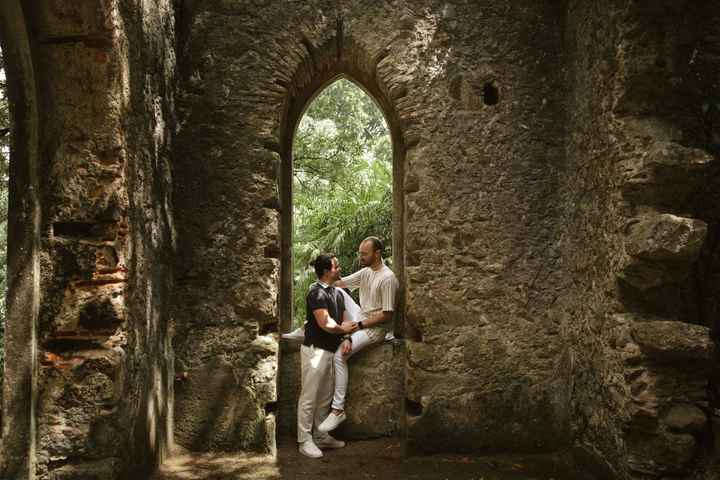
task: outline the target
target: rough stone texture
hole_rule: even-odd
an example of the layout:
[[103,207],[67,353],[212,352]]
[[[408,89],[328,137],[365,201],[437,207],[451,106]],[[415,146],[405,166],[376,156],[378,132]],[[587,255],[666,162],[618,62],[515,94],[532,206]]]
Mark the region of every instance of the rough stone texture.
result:
[[703,326],[674,321],[658,321],[648,322],[637,322],[632,325],[631,330],[632,337],[646,356],[659,363],[670,363],[684,366],[692,362],[703,365],[708,369],[713,362],[714,346],[710,336],[709,328]]
[[46,2],[29,4],[24,8],[25,21],[33,34],[31,60],[40,90],[38,123],[43,133],[36,146],[43,161],[39,190],[42,212],[39,249],[42,297],[34,346],[41,365],[33,374],[37,397],[27,402],[36,406],[36,442],[30,470],[12,478],[119,478],[129,473],[151,469],[162,459],[170,438],[168,405],[171,393],[172,355],[169,346],[167,298],[171,279],[167,268],[172,251],[168,204],[170,191],[169,154],[173,126],[174,40],[174,13],[169,1],[141,7],[130,2],[87,0],[80,2]]
[[282,341],[280,345],[279,359],[281,367],[278,372],[278,385],[280,389],[277,405],[278,431],[278,435],[286,435],[295,437],[297,432],[297,401],[300,393],[301,383],[300,344],[293,342],[288,342]]
[[715,157],[705,150],[697,148],[691,148],[672,142],[654,142],[643,154],[622,160],[619,164],[621,175],[621,190],[624,197],[640,204],[656,204],[677,211],[689,211],[699,190],[703,190],[707,174],[712,173]]
[[[378,437],[399,436],[403,428],[404,396],[404,381],[405,347],[404,342],[396,340],[371,347],[359,353],[349,360],[349,382],[345,408],[348,419],[335,431],[340,438],[351,440]],[[291,374],[282,379],[283,395],[279,400],[280,431],[285,434],[296,435],[297,412],[297,401],[301,386],[300,354],[297,346],[290,344],[283,348],[282,362],[292,366],[288,370]]]
[[[482,7],[457,3],[424,16],[414,9],[407,37],[393,41],[378,70],[390,90],[403,93],[396,101],[400,123],[408,146],[406,161],[405,262],[406,320],[416,333],[408,342],[407,399],[422,408],[408,424],[407,433],[411,447],[421,450],[554,450],[569,444],[569,382],[570,366],[551,306],[558,297],[556,263],[560,254],[556,244],[559,225],[557,183],[565,155],[562,143],[551,140],[564,134],[563,124],[552,119],[564,117],[564,105],[560,90],[552,87],[563,79],[562,31],[551,27],[563,21],[565,11],[551,2],[514,2],[511,6],[488,3]],[[497,105],[483,95],[494,87],[499,92]],[[392,19],[394,11],[380,15]]]
[[687,471],[684,467],[692,460],[696,452],[696,439],[691,435],[664,432],[658,435],[629,435],[630,444],[627,461],[629,466],[634,472],[651,475],[684,473]]
[[48,480],[102,480],[110,478],[116,478],[123,471],[122,460],[118,458],[109,458],[107,459],[77,464],[69,464],[55,470],[48,476]]
[[402,431],[403,425],[402,417],[404,412],[404,386],[405,346],[402,341],[392,341],[366,350],[351,358],[349,370],[350,374],[346,405],[347,419],[339,431],[344,437],[355,439],[397,435]]
[[626,252],[633,258],[628,263],[622,275],[623,280],[639,290],[645,290],[665,284],[673,284],[686,279],[690,275],[692,265],[697,260],[707,236],[707,224],[700,220],[680,217],[670,214],[652,214],[630,220],[626,232]]
[[6,315],[4,329],[4,357],[2,403],[2,438],[0,442],[0,476],[20,479],[29,478],[35,468],[36,460],[33,456],[35,445],[34,429],[36,418],[35,403],[36,399],[37,335],[40,294],[39,281],[40,219],[42,210],[39,185],[40,165],[39,139],[41,128],[38,117],[37,86],[31,46],[31,31],[25,20],[20,0],[10,0],[0,4],[0,36],[10,109],[9,118],[13,126],[11,142],[12,159],[9,166],[7,233],[7,278]]
[[[614,474],[622,477],[624,464],[632,475],[657,477],[669,472],[688,471],[699,438],[669,434],[657,419],[676,402],[707,405],[708,361],[713,341],[706,330],[694,333],[694,326],[681,327],[678,321],[713,327],[705,310],[709,299],[702,284],[715,284],[703,265],[714,244],[714,219],[702,205],[709,204],[718,153],[707,140],[716,127],[703,122],[702,105],[719,90],[712,78],[716,63],[718,6],[706,1],[692,6],[684,2],[612,2],[599,11],[586,2],[571,2],[568,33],[575,45],[571,66],[575,87],[568,134],[570,173],[566,188],[574,205],[568,212],[569,262],[578,272],[570,284],[580,292],[561,300],[574,324],[568,327],[577,340],[577,368],[592,373],[574,376],[578,399],[593,391],[603,402],[575,402],[581,412],[593,403],[593,411],[572,416],[591,420],[576,423],[577,442],[621,469]],[[677,345],[667,345],[661,335],[678,330]],[[658,351],[668,350],[669,357],[658,363]],[[635,333],[645,343],[643,347],[632,339]],[[696,359],[688,364],[686,352]],[[658,325],[635,323],[660,321]],[[697,351],[691,343],[698,340]]]
[[708,422],[707,417],[703,411],[696,406],[687,404],[673,406],[663,419],[663,423],[671,430],[683,433],[701,433]]
[[270,336],[260,336],[255,339],[246,355],[239,360],[256,367],[252,370],[248,369],[243,372],[246,376],[236,376],[232,358],[228,360],[212,351],[203,356],[208,359],[206,364],[191,369],[176,386],[175,421],[176,443],[196,451],[219,450],[232,450],[238,448],[230,440],[237,441],[240,445],[265,447],[266,436],[274,437],[274,430],[266,432],[266,412],[258,410],[255,405],[264,405],[275,401],[276,396],[275,359],[277,344]]
[[[267,449],[266,439],[275,432],[265,432],[266,418],[276,401],[275,390],[264,387],[269,383],[274,384],[277,354],[276,346],[257,350],[252,347],[270,331],[277,330],[277,280],[279,260],[265,255],[278,250],[277,171],[279,161],[277,153],[265,149],[272,120],[270,104],[281,105],[280,86],[260,91],[249,79],[264,77],[267,70],[261,66],[261,58],[247,46],[257,41],[252,23],[242,15],[259,15],[260,11],[243,3],[185,2],[179,12],[181,27],[180,50],[182,90],[178,101],[181,129],[178,139],[174,178],[175,199],[174,208],[178,231],[178,254],[175,265],[176,278],[173,345],[179,367],[190,378],[188,388],[178,385],[175,402],[176,436],[179,445],[193,449],[214,448],[231,450],[244,448]],[[194,393],[193,378],[200,382],[209,365],[222,365],[224,374],[237,380],[229,383],[215,382],[203,385],[205,402]],[[223,412],[220,428],[199,429],[199,420],[217,412]],[[212,403],[217,410],[205,410]]]
[[714,354],[709,328],[676,321],[667,321],[656,318],[628,315],[615,315],[616,325],[614,332],[613,345],[621,354],[625,362],[625,378],[629,385],[632,402],[629,406],[630,418],[626,426],[628,446],[628,465],[634,472],[654,475],[688,472],[695,455],[698,441],[707,422],[706,414],[698,407],[708,405],[707,393],[708,377],[713,368]]
[[660,214],[633,219],[627,229],[626,245],[627,253],[632,256],[651,261],[681,262],[692,263],[697,259],[707,234],[707,226],[705,222],[698,220],[679,217],[669,214]]
[[[24,25],[32,38],[12,27],[2,36],[16,83],[13,99],[41,90],[36,118],[21,100],[18,150],[13,153],[11,205],[20,205],[10,222],[18,247],[9,253],[12,292],[7,351],[19,354],[6,370],[4,432],[18,425],[21,433],[6,449],[3,464],[36,471],[41,478],[63,475],[120,475],[158,462],[169,445],[173,413],[179,442],[194,449],[274,449],[274,425],[284,425],[293,361],[283,362],[271,332],[289,327],[292,135],[303,109],[318,89],[341,74],[351,77],[373,95],[388,118],[394,149],[395,252],[402,292],[397,331],[407,334],[401,431],[414,450],[570,451],[598,476],[652,478],[687,473],[707,446],[709,435],[678,431],[678,408],[717,412],[720,386],[714,349],[720,316],[720,83],[720,3],[712,1],[629,1],[409,2],[339,1],[275,2],[228,0],[135,2],[124,0],[0,3],[3,24]],[[370,365],[393,366],[400,356],[380,349],[364,359]],[[717,436],[717,421],[706,425]]]

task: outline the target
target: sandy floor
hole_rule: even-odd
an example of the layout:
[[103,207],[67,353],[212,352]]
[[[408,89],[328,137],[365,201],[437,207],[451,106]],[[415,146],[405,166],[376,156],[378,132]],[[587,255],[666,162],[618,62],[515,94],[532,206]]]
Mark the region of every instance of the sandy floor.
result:
[[503,456],[481,457],[457,455],[403,456],[402,447],[398,440],[390,439],[351,442],[343,449],[326,451],[322,459],[309,459],[299,454],[292,438],[279,440],[277,457],[253,454],[223,454],[181,455],[168,460],[152,480],[217,480],[222,479],[255,480],[333,479],[342,480],[402,479],[413,480],[518,480],[543,479],[566,480],[578,478],[577,472],[572,473],[553,459],[545,456]]

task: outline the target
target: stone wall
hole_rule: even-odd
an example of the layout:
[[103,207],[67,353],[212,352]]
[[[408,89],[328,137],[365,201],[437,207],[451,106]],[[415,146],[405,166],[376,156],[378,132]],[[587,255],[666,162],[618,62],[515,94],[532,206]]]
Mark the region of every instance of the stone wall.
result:
[[569,2],[565,43],[567,63],[566,81],[569,86],[566,114],[566,164],[558,186],[564,207],[561,216],[564,227],[559,238],[562,254],[556,267],[567,273],[558,286],[562,293],[557,303],[560,326],[568,346],[568,355],[572,371],[571,426],[575,454],[602,476],[623,478],[626,474],[622,459],[624,448],[622,426],[628,415],[626,403],[629,392],[622,373],[621,361],[610,344],[610,315],[618,309],[616,273],[623,255],[623,243],[618,231],[622,222],[615,201],[616,159],[612,156],[618,148],[613,142],[612,108],[615,97],[615,75],[618,69],[617,48],[620,27],[614,10],[593,2]]
[[565,11],[553,2],[474,3],[457,3],[414,10],[412,27],[391,45],[391,55],[382,62],[380,71],[405,91],[397,109],[407,139],[405,239],[407,321],[416,332],[408,341],[407,396],[412,406],[407,428],[409,445],[420,450],[508,450],[547,451],[562,448],[568,444],[569,362],[552,307],[558,295],[557,242],[558,175],[564,163],[563,134],[563,91],[559,88],[563,66],[561,25]]
[[716,289],[714,242],[716,224],[712,191],[716,191],[717,149],[713,144],[712,104],[717,97],[717,16],[720,10],[710,2],[653,2],[618,2],[599,8],[590,2],[570,2],[568,37],[571,71],[567,82],[574,87],[568,110],[568,168],[564,191],[568,229],[564,236],[568,272],[575,270],[562,304],[566,317],[565,327],[574,345],[575,374],[574,434],[578,451],[604,471],[615,469],[614,476],[629,474],[641,478],[683,474],[700,464],[711,443],[707,416],[715,411],[708,387],[717,367],[711,334],[717,302],[709,292]]
[[36,79],[30,40],[30,34],[20,2],[13,0],[2,3],[0,10],[0,39],[2,46],[11,121],[13,128],[11,142],[12,158],[9,167],[7,234],[7,311],[4,332],[4,358],[2,404],[2,437],[0,441],[0,474],[10,478],[26,479],[34,468],[33,452],[35,441],[35,414],[37,351],[36,341],[40,295],[39,280],[40,207],[39,188],[39,130]]
[[[37,405],[36,427],[25,448],[36,453],[29,468],[18,477],[55,478],[117,478],[135,470],[149,470],[162,459],[170,437],[168,407],[172,356],[167,339],[167,298],[171,280],[166,267],[172,251],[168,205],[170,192],[169,149],[173,125],[174,39],[173,11],[168,1],[145,7],[117,1],[32,3],[22,7],[31,36],[32,62],[39,91],[39,155],[41,219],[40,230],[40,288],[42,292],[35,343],[39,365],[33,376],[37,397],[27,401]],[[9,332],[18,327],[8,323]]]
[[630,419],[625,427],[628,466],[634,474],[664,475],[689,473],[710,444],[708,416],[717,412],[709,385],[715,362],[711,330],[716,330],[717,301],[710,292],[716,290],[716,259],[717,209],[713,201],[717,185],[717,127],[710,119],[719,94],[717,49],[719,6],[714,2],[684,3],[664,2],[651,6],[637,2],[627,7],[621,44],[624,52],[618,67],[622,74],[614,109],[622,151],[618,163],[625,256],[619,276],[620,301],[632,334],[615,345],[622,350],[626,377],[631,392]]
[[243,2],[184,2],[179,10],[181,91],[178,101],[180,132],[176,143],[174,176],[175,194],[174,209],[178,232],[178,254],[175,260],[174,329],[173,345],[177,361],[176,369],[180,377],[175,390],[175,439],[181,445],[192,450],[253,448],[270,449],[274,433],[274,405],[276,394],[277,343],[268,333],[277,330],[277,308],[279,256],[277,179],[279,164],[278,154],[266,148],[271,142],[274,114],[282,105],[281,87],[263,64],[267,46],[258,42],[268,33],[248,19],[262,13]]
[[297,377],[291,351],[278,351],[276,332],[290,328],[292,196],[292,135],[305,106],[317,91],[340,75],[353,79],[377,100],[388,121],[394,144],[395,264],[403,288],[395,331],[405,335],[405,350],[384,345],[355,360],[353,377],[389,379],[381,423],[362,425],[374,392],[358,389],[373,383],[353,382],[347,436],[401,433],[412,451],[568,451],[595,476],[609,478],[678,476],[704,468],[718,424],[717,313],[720,308],[717,156],[720,151],[720,6],[713,1],[592,2],[341,1],[275,2],[228,0],[135,2],[124,0],[6,2],[0,5],[3,35],[17,126],[11,174],[9,313],[3,432],[19,432],[3,443],[5,476],[118,478],[150,467],[162,459],[173,439],[192,450],[274,449],[276,419],[290,430]]
[[[555,319],[547,312],[555,297],[553,265],[559,252],[554,246],[557,171],[562,164],[562,91],[554,86],[560,81],[562,36],[553,26],[563,19],[563,9],[531,1],[506,7],[486,6],[359,2],[247,5],[241,2],[196,2],[183,10],[181,132],[175,178],[180,246],[177,267],[176,356],[189,376],[177,390],[177,433],[181,443],[195,448],[262,444],[266,405],[276,399],[263,387],[274,351],[248,349],[279,319],[275,303],[279,245],[277,170],[287,171],[290,136],[306,100],[336,74],[350,75],[378,99],[389,119],[395,140],[407,146],[407,158],[396,161],[396,175],[412,170],[403,180],[408,214],[395,220],[407,229],[399,263],[407,265],[407,319],[414,333],[409,343],[408,398],[416,407],[408,429],[410,441],[426,449],[556,449],[568,443],[568,364]],[[202,380],[203,372],[220,369],[231,382],[220,382],[209,390]],[[216,430],[201,430],[214,402],[222,407],[211,416],[223,418]],[[462,277],[462,287],[451,286]],[[244,424],[240,432],[229,427]]]

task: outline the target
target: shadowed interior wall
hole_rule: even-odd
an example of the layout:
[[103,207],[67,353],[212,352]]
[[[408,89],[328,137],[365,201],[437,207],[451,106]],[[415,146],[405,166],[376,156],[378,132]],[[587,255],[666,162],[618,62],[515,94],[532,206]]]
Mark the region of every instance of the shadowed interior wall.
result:
[[35,423],[37,332],[38,313],[40,296],[38,255],[40,234],[40,206],[38,182],[38,141],[40,126],[38,120],[35,74],[28,31],[23,10],[19,1],[7,1],[0,8],[0,31],[11,119],[13,127],[11,148],[12,152],[9,174],[7,300],[7,314],[4,332],[4,367],[2,431],[2,450],[0,454],[0,474],[8,478],[25,479],[30,478],[35,467],[35,452],[36,446]]
[[[21,60],[31,62],[35,80],[11,68],[7,72],[26,89],[35,85],[41,92],[34,127],[42,131],[42,136],[27,131],[23,122],[13,134],[28,146],[13,146],[11,168],[28,169],[27,152],[37,151],[39,184],[35,189],[28,174],[13,177],[25,181],[11,188],[11,250],[21,247],[25,280],[32,281],[33,249],[28,237],[18,236],[14,218],[23,214],[24,232],[32,232],[34,218],[39,218],[40,303],[37,339],[31,345],[13,337],[18,330],[12,318],[25,311],[24,330],[33,327],[31,285],[10,294],[9,354],[22,347],[18,365],[28,356],[40,365],[23,383],[37,382],[37,398],[27,396],[26,386],[11,394],[4,410],[9,427],[27,416],[37,425],[25,435],[22,427],[8,434],[5,461],[14,464],[23,448],[31,467],[16,477],[11,464],[5,475],[20,478],[120,477],[132,471],[148,471],[161,460],[170,439],[168,407],[172,357],[169,348],[167,294],[171,278],[165,267],[172,252],[169,204],[170,185],[168,152],[173,130],[174,35],[173,10],[167,1],[143,7],[126,2],[83,1],[23,4],[31,48]],[[13,48],[23,48],[21,35],[3,39],[13,62]],[[6,374],[8,389],[17,385],[12,358]],[[40,198],[41,216],[33,214],[33,194]],[[23,412],[15,406],[17,394],[24,396]],[[11,254],[11,279],[18,259]],[[15,304],[22,296],[27,296],[25,306]],[[3,16],[12,10],[3,4]],[[23,19],[15,17],[17,30]],[[27,109],[27,101],[17,105]]]
[[567,31],[568,77],[567,173],[561,185],[564,208],[563,256],[559,267],[569,274],[559,303],[563,328],[569,340],[575,394],[571,405],[577,456],[598,467],[596,471],[610,477],[682,475],[704,464],[711,430],[717,432],[714,341],[717,281],[717,230],[718,126],[712,104],[718,97],[718,42],[720,6],[712,2],[611,2],[601,7],[590,2],[569,2]]

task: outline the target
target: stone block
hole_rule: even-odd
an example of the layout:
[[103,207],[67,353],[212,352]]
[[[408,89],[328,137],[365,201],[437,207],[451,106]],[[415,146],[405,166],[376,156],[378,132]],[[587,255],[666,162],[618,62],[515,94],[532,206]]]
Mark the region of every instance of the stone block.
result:
[[78,458],[91,452],[95,455],[120,456],[123,441],[113,429],[112,425],[117,419],[113,417],[113,409],[121,400],[126,384],[122,349],[94,349],[90,350],[72,350],[56,353],[46,352],[42,360],[41,375],[44,387],[38,401],[38,447],[52,460],[58,462]]
[[117,143],[123,136],[122,125],[123,111],[127,101],[127,66],[121,51],[103,46],[88,46],[82,43],[61,43],[44,46],[44,61],[42,67],[46,75],[52,75],[54,81],[48,85],[48,100],[55,113],[50,131],[61,135],[64,139],[81,141],[85,139],[95,142],[104,149]]
[[683,280],[690,274],[691,267],[699,255],[707,234],[707,224],[701,220],[676,216],[671,214],[648,214],[634,219],[628,224],[625,240],[625,249],[630,258],[620,275],[627,283],[642,291]]
[[[347,420],[337,429],[336,434],[346,439],[356,439],[389,436],[399,433],[404,406],[404,376],[405,344],[398,340],[373,346],[359,353],[349,360],[349,382],[346,403]],[[279,397],[279,423],[281,431],[294,435],[296,431],[297,413],[297,399],[301,389],[300,374],[300,357],[299,348],[291,345],[283,349],[281,371],[281,391]]]
[[275,422],[268,420],[268,413],[263,409],[267,404],[275,401],[274,381],[276,373],[276,357],[272,355],[255,355],[251,353],[241,358],[247,363],[240,362],[238,358],[227,359],[220,355],[196,359],[195,365],[188,366],[175,384],[175,441],[183,447],[193,451],[218,450],[235,450],[249,448],[268,448],[266,441],[270,434],[274,434]]
[[52,471],[47,475],[47,480],[112,480],[120,478],[123,471],[123,461],[119,458],[108,458],[101,460],[79,463],[68,464]]
[[341,427],[340,433],[347,438],[369,438],[399,434],[404,407],[404,381],[405,347],[404,342],[403,341],[386,342],[361,352],[349,360],[349,383],[346,402],[346,411],[347,419]]
[[673,142],[655,142],[644,154],[624,160],[620,164],[620,171],[623,182],[621,188],[625,198],[639,203],[653,205],[671,205],[680,208],[689,203],[702,187],[708,168],[714,159],[707,151],[694,148],[689,148]]
[[104,0],[77,0],[70,2],[63,0],[43,0],[39,3],[43,6],[38,9],[39,14],[39,29],[42,34],[51,38],[56,37],[64,38],[69,37],[89,37],[108,36],[117,24],[118,19],[113,7],[115,2],[111,2]]
[[[74,142],[68,141],[59,145],[55,151],[52,165],[53,175],[53,195],[61,200],[55,208],[54,220],[60,220],[63,227],[72,221],[78,227],[74,228],[92,239],[113,240],[114,235],[108,238],[108,234],[112,234],[112,229],[103,226],[106,224],[120,221],[128,206],[127,194],[125,190],[124,166],[125,154],[123,150],[104,146],[94,142]],[[87,225],[86,232],[82,231],[82,225]],[[93,229],[94,222],[100,225]]]
[[629,434],[627,439],[628,447],[627,463],[631,471],[647,475],[680,474],[688,471],[689,465],[693,459],[697,450],[697,443],[694,437],[688,434],[676,434],[662,431],[655,434]]
[[661,363],[667,363],[672,362],[677,366],[683,365],[683,362],[695,362],[690,368],[697,368],[698,364],[702,366],[709,366],[713,358],[714,345],[710,335],[710,331],[708,327],[676,321],[654,321],[650,322],[637,322],[633,324],[631,330],[633,339],[640,347],[644,355],[654,362]]
[[81,337],[101,337],[106,338],[114,333],[117,327],[121,325],[125,318],[125,283],[112,283],[97,285],[71,285],[66,288],[60,310],[54,321],[52,332],[52,338]]
[[634,219],[629,225],[626,234],[626,250],[629,255],[645,260],[656,262],[668,262],[689,264],[696,260],[707,235],[707,224],[701,220],[676,216],[671,214],[649,215]]
[[107,46],[89,46],[82,43],[61,43],[44,46],[41,69],[45,75],[54,79],[46,86],[48,106],[55,113],[45,132],[48,146],[49,194],[53,198],[48,216],[55,222],[116,222],[127,213],[128,196],[125,190],[126,134],[123,130],[124,113],[127,108],[127,66],[122,53]]
[[706,415],[701,409],[694,405],[688,404],[679,404],[672,407],[662,420],[669,429],[682,433],[698,433],[702,432],[706,425],[708,420]]
[[659,417],[660,408],[679,402],[692,403],[707,401],[707,396],[706,390],[707,382],[706,372],[702,370],[685,370],[664,365],[640,365],[626,369],[626,377],[631,389],[633,400],[640,409],[647,413],[652,412],[652,417]]
[[297,411],[297,401],[299,396],[301,385],[300,344],[292,342],[282,342],[279,360],[278,384],[280,391],[278,397],[278,412],[277,419],[278,431],[283,434],[292,435],[296,435]]

